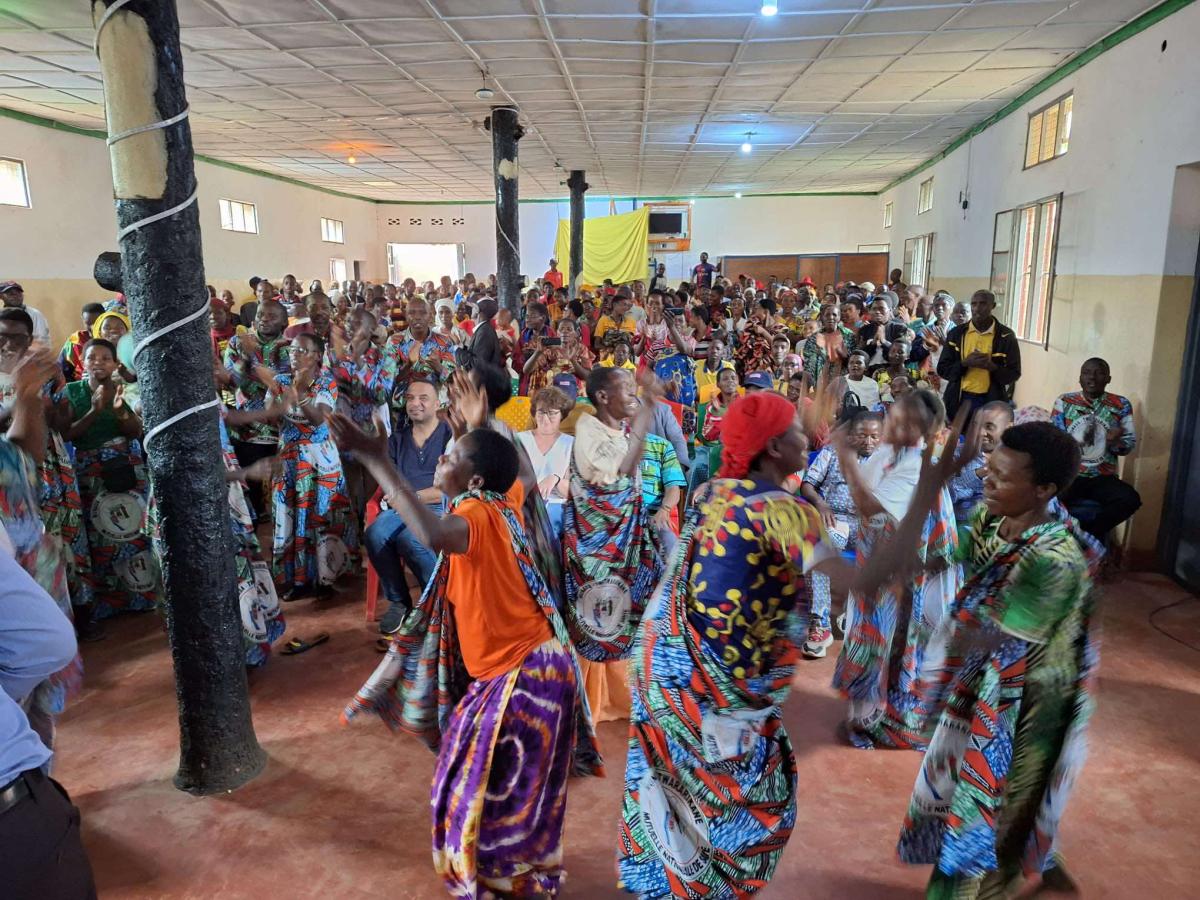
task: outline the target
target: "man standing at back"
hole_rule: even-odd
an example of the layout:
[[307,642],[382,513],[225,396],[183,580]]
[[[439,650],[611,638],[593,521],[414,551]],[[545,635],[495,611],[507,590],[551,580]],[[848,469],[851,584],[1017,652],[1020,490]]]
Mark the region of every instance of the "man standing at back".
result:
[[558,264],[556,259],[552,258],[549,261],[549,267],[542,277],[543,282],[549,282],[555,290],[564,287],[564,277],[562,272],[558,270]]
[[719,271],[719,266],[714,266],[708,262],[709,257],[707,252],[700,253],[700,262],[692,270],[693,282],[694,288],[712,288],[713,274]]
[[979,407],[994,400],[1011,400],[1015,384],[1021,375],[1019,346],[1014,333],[994,317],[995,295],[987,290],[979,290],[971,297],[971,320],[952,329],[947,336],[937,367],[938,374],[948,382],[944,397],[948,417],[953,418],[961,404],[968,404],[971,416]]
[[50,331],[47,319],[39,310],[25,305],[23,287],[15,281],[0,282],[0,298],[5,308],[19,308],[28,313],[33,323],[32,337],[34,343],[42,345],[49,345],[50,339]]

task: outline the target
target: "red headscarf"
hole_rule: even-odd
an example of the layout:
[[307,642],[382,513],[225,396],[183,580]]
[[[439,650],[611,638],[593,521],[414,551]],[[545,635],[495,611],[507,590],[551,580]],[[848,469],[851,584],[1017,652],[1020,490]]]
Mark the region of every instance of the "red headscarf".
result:
[[745,478],[755,458],[763,451],[770,440],[783,434],[791,427],[796,415],[796,407],[782,395],[771,391],[756,391],[736,400],[725,414],[722,423],[722,463],[720,476],[732,478]]

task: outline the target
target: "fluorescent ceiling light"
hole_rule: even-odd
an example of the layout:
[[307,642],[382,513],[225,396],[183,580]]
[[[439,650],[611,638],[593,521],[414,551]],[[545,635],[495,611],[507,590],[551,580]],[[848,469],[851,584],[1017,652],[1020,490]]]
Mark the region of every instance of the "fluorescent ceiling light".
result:
[[761,8],[761,14],[764,16],[775,16],[778,12],[778,3],[774,0],[763,0]]

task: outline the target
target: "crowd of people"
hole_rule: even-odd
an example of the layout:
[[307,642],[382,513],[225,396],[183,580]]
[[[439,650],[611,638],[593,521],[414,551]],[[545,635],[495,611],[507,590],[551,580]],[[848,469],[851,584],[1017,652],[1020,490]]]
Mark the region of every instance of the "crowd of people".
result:
[[[617,851],[621,888],[643,897],[747,897],[769,882],[796,819],[797,779],[781,711],[798,657],[822,659],[842,636],[832,679],[848,706],[841,736],[850,747],[922,750],[925,759],[899,839],[902,860],[934,866],[929,897],[1008,896],[1027,874],[1066,880],[1053,838],[1085,735],[1095,663],[1093,583],[1108,534],[1141,505],[1118,464],[1137,444],[1130,401],[1108,391],[1110,368],[1101,358],[1082,362],[1078,389],[1043,407],[1013,408],[1021,348],[986,289],[964,302],[890,275],[886,285],[728,278],[704,254],[687,282],[672,285],[661,268],[646,283],[579,285],[574,300],[554,260],[513,309],[499,307],[495,277],[390,284],[250,279],[251,297],[210,289],[212,357],[247,666],[263,666],[287,630],[282,604],[329,597],[364,565],[375,571],[386,605],[379,623],[383,660],[344,712],[345,720],[368,712],[425,740],[439,755],[431,790],[434,864],[452,896],[554,897],[561,883],[565,799],[569,777],[603,772],[594,723],[627,719],[631,725]],[[83,677],[75,640],[103,639],[108,616],[158,608],[163,601],[153,497],[143,455],[138,379],[124,297],[84,305],[81,326],[54,353],[46,320],[10,281],[0,284],[0,538],[32,588],[4,594],[5,634],[28,620],[47,637],[39,668],[5,681],[0,716],[22,751],[0,753],[0,802],[18,782],[36,797],[53,748],[54,722]],[[305,653],[319,642],[292,636],[281,652]]]

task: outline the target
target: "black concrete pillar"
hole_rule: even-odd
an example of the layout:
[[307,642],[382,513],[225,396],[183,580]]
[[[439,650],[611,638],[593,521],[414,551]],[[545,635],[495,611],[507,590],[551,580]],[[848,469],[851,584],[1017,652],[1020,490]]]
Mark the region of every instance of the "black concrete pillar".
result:
[[583,268],[583,234],[585,214],[585,200],[584,195],[590,186],[585,182],[585,171],[572,169],[567,182],[570,192],[570,250],[569,269],[571,276],[569,287],[571,299],[575,299]]
[[[176,5],[172,0],[134,0],[105,18],[115,0],[103,0],[93,6],[106,107],[120,251],[120,281],[129,304],[135,342],[205,309],[188,323],[146,344],[136,358],[151,481],[158,512],[167,632],[174,664],[181,742],[176,787],[195,794],[211,794],[236,788],[259,774],[267,760],[252,730],[225,480],[216,406],[196,410],[216,399],[198,210],[191,198],[197,187],[188,117],[161,128],[140,129],[180,115],[187,107]],[[113,281],[113,259],[99,261],[96,274]],[[177,211],[133,229],[135,223],[178,207]],[[179,420],[153,435],[154,429],[181,413]]]
[[495,205],[496,225],[498,299],[500,306],[505,307],[517,315],[521,302],[518,199],[518,143],[524,132],[518,122],[518,109],[514,106],[492,107],[488,125],[492,138],[496,201]]

